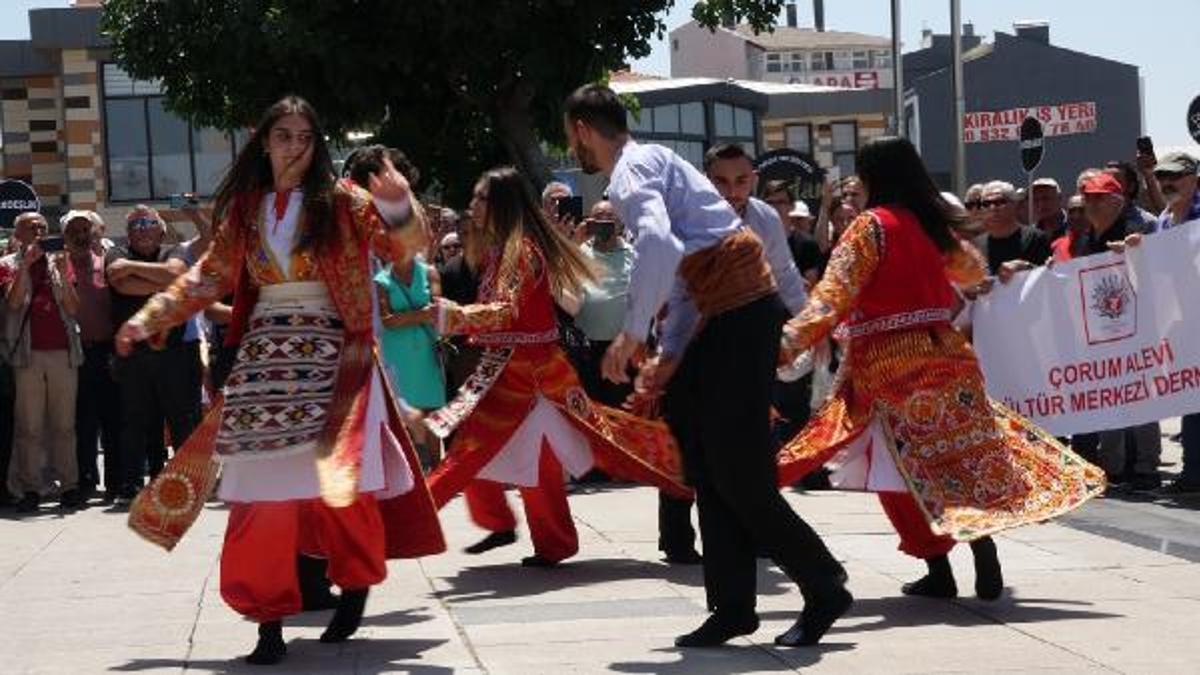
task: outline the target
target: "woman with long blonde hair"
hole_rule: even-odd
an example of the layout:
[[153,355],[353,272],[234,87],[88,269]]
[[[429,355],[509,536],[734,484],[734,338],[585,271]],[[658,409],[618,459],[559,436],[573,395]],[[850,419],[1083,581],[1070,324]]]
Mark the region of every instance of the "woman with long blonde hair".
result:
[[535,553],[521,561],[524,566],[552,566],[578,552],[577,537],[567,504],[563,471],[579,476],[596,467],[612,475],[659,486],[675,494],[688,494],[680,483],[677,455],[666,427],[591,403],[559,344],[554,301],[580,295],[584,282],[595,280],[591,264],[578,248],[547,222],[523,176],[507,166],[484,173],[474,188],[466,256],[483,273],[478,302],[464,307],[442,299],[437,308],[439,329],[445,334],[464,334],[485,350],[481,364],[450,404],[425,418],[427,426],[440,437],[455,433],[446,459],[430,477],[430,488],[439,507],[463,491],[472,520],[491,534],[466,550],[472,555],[515,542],[516,520],[503,495],[505,484],[520,487]]

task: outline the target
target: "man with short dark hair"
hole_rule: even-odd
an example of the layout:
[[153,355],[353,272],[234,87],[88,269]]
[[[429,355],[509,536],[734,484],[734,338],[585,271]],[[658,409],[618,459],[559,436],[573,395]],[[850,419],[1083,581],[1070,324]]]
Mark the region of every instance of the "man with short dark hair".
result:
[[1137,170],[1130,162],[1118,161],[1109,161],[1103,171],[1114,177],[1120,183],[1125,201],[1125,206],[1121,216],[1124,221],[1128,233],[1148,233],[1153,231],[1157,220],[1154,215],[1139,206],[1138,201],[1140,190],[1140,184]]
[[[611,88],[588,84],[576,90],[565,102],[564,128],[570,146],[584,171],[609,175],[609,198],[625,225],[633,233],[637,255],[632,268],[629,307],[623,329],[605,355],[601,371],[610,381],[627,382],[630,363],[642,352],[652,322],[666,301],[664,343],[684,350],[644,363],[640,377],[651,396],[670,385],[672,399],[686,401],[685,409],[699,412],[677,431],[689,482],[695,487],[704,546],[704,578],[712,613],[698,629],[675,640],[680,647],[715,646],[758,629],[756,606],[757,551],[766,551],[800,587],[805,597],[804,611],[791,629],[776,638],[776,644],[792,646],[814,645],[851,605],[844,572],[815,531],[799,518],[778,491],[769,413],[784,311],[760,240],[742,224],[735,211],[691,164],[663,146],[639,144],[628,137],[627,112]],[[693,330],[696,314],[704,318],[700,328]]]
[[[185,362],[190,353],[183,345],[186,324],[172,329],[166,337],[164,349],[155,349],[143,342],[138,344],[129,356],[118,358],[116,365],[121,396],[122,425],[121,442],[121,463],[123,475],[117,498],[121,502],[130,502],[142,488],[147,468],[147,449],[161,442],[163,418],[176,448],[185,441],[198,423],[197,411],[193,410],[192,378]],[[112,297],[113,334],[126,321],[139,311],[154,294],[164,289],[179,275],[187,270],[186,253],[179,247],[164,244],[165,224],[155,209],[139,204],[127,214],[128,245],[112,248],[106,256],[106,274]]]

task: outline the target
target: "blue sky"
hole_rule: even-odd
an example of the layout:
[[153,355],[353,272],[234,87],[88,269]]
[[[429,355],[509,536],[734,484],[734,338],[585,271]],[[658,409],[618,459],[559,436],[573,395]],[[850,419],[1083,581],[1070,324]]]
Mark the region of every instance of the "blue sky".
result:
[[[1057,45],[1139,66],[1145,82],[1145,108],[1146,132],[1154,137],[1157,148],[1193,143],[1186,133],[1185,114],[1189,101],[1200,93],[1200,68],[1196,67],[1200,25],[1200,0],[1156,0],[1137,3],[1117,0],[961,0],[963,19],[975,23],[976,32],[989,37],[994,30],[1010,31],[1014,19],[1042,19],[1050,21],[1051,41]],[[883,35],[890,34],[890,0],[825,0],[827,28]],[[903,40],[906,48],[918,47],[923,26],[940,33],[949,32],[949,0],[902,0]],[[0,39],[28,38],[27,9],[34,7],[68,6],[68,0],[0,0]],[[668,76],[669,56],[664,38],[648,58],[634,62],[635,70]],[[665,18],[668,30],[690,20],[691,0],[678,1]],[[798,0],[800,25],[811,25],[812,0]]]

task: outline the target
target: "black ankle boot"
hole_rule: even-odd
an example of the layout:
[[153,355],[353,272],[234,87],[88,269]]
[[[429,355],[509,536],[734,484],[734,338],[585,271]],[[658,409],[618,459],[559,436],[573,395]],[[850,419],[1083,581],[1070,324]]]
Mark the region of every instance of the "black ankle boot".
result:
[[301,554],[297,556],[297,575],[302,601],[302,611],[306,612],[333,609],[338,605],[338,597],[330,592],[331,585],[326,575],[328,566],[327,560],[308,556]]
[[805,593],[805,605],[801,615],[791,628],[776,637],[773,642],[778,646],[793,647],[815,646],[838,619],[842,617],[849,610],[853,603],[853,597],[841,583],[834,583],[819,593]]
[[710,615],[700,627],[689,633],[675,638],[676,647],[718,647],[734,637],[751,634],[759,628],[759,618],[753,613],[742,616],[726,616],[718,612]]
[[915,581],[907,583],[902,586],[902,593],[906,595],[936,598],[953,598],[957,596],[957,589],[951,566],[946,555],[925,559],[929,570],[927,575]]
[[1004,583],[995,543],[991,537],[984,537],[973,541],[970,545],[973,553],[976,577],[975,585],[977,597],[984,600],[995,600],[999,598],[1003,590]]
[[478,542],[465,548],[464,552],[471,555],[476,555],[503,546],[515,543],[516,539],[516,534],[514,530],[493,532]]
[[369,589],[365,588],[356,590],[343,589],[335,612],[328,627],[320,637],[320,641],[324,643],[338,643],[343,642],[353,635],[360,626],[364,611]]
[[258,629],[258,641],[253,652],[244,658],[247,663],[253,665],[275,665],[282,661],[286,653],[286,645],[282,638],[282,621],[260,622]]

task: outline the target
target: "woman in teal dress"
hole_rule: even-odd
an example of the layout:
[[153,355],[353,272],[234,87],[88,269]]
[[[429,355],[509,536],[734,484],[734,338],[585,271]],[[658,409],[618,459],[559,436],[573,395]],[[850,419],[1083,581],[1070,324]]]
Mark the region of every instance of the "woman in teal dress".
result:
[[380,339],[384,359],[397,395],[410,407],[422,411],[430,411],[446,404],[444,375],[436,350],[437,335],[430,321],[429,308],[434,299],[440,296],[440,281],[435,268],[419,259],[411,257],[383,268],[374,279],[378,286],[381,318],[384,327]]

